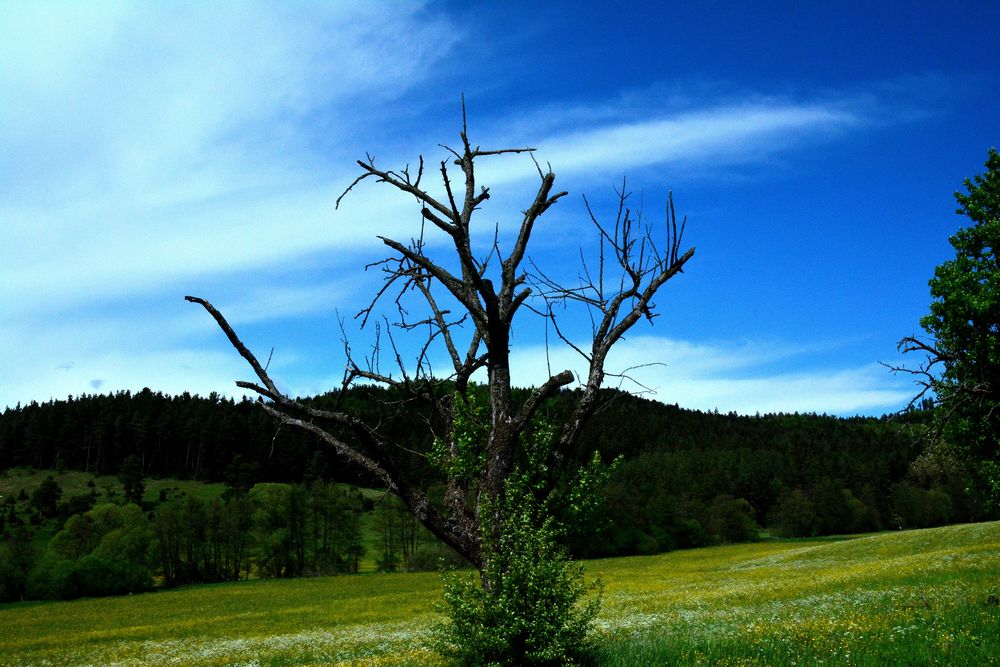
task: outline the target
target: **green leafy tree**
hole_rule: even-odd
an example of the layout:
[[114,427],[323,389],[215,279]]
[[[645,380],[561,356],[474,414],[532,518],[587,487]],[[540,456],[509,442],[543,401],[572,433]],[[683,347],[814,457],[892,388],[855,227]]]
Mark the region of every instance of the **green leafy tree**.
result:
[[418,538],[420,537],[419,524],[406,507],[395,496],[389,495],[379,501],[375,508],[375,526],[381,537],[380,554],[376,561],[377,570],[384,571],[409,570],[418,545]]
[[154,539],[154,553],[159,562],[166,586],[174,586],[187,583],[190,570],[185,564],[185,524],[183,518],[183,499],[178,497],[159,505],[151,525]]
[[250,546],[253,510],[251,501],[244,495],[234,495],[225,501],[217,499],[210,504],[208,510],[211,563],[210,572],[213,578],[228,581],[240,580],[249,569],[250,562],[248,557]]
[[356,489],[345,491],[316,479],[309,488],[308,516],[309,549],[309,567],[313,573],[358,572],[359,562],[364,550],[361,540],[360,518],[362,499]]
[[730,543],[756,541],[759,536],[759,528],[754,519],[754,510],[748,501],[742,498],[736,498],[728,494],[721,494],[716,496],[708,506],[706,512],[706,532],[714,536],[722,543]]
[[119,472],[119,480],[123,486],[123,490],[124,498],[127,503],[132,503],[141,506],[142,502],[142,498],[145,490],[145,482],[142,462],[140,458],[134,455],[130,455],[123,462]]
[[109,512],[106,517],[95,522],[99,526],[103,525],[109,529],[104,532],[92,554],[110,560],[124,560],[143,567],[147,565],[152,536],[150,531],[148,518],[138,505],[130,504],[121,507],[110,505],[98,506],[89,512],[93,513],[105,509],[115,508],[115,511]]
[[37,552],[30,532],[23,525],[16,525],[9,531],[0,547],[0,601],[7,601],[23,599],[27,586],[28,576],[36,560]]
[[98,535],[92,519],[85,514],[74,514],[65,523],[63,529],[55,534],[49,544],[49,549],[63,558],[70,560],[76,560],[90,553],[97,545],[102,535]]
[[305,549],[307,541],[306,521],[307,503],[305,490],[300,486],[278,483],[259,483],[249,490],[249,497],[254,507],[253,522],[257,549],[256,562],[262,575],[269,577],[291,577],[301,575],[306,567]]
[[932,433],[937,447],[947,454],[957,453],[969,463],[969,471],[981,495],[996,508],[1000,500],[1000,351],[1000,192],[1000,153],[992,148],[988,154],[986,173],[964,181],[967,193],[956,192],[957,213],[966,217],[973,223],[962,228],[950,238],[956,257],[939,265],[929,283],[933,299],[929,314],[921,319],[921,325],[930,338],[906,337],[900,343],[900,351],[926,354],[920,368],[893,368],[915,375],[922,389],[915,402],[932,393],[936,404],[936,419]]
[[96,506],[82,515],[75,515],[69,518],[61,531],[55,534],[48,548],[64,558],[75,560],[89,554],[126,560],[141,565],[147,564],[151,535],[147,515],[135,504],[122,506],[106,503]]
[[785,537],[808,537],[814,533],[817,517],[814,503],[800,488],[784,492],[772,510],[770,519],[772,527],[778,535]]
[[139,507],[133,504],[125,505],[101,504],[82,515],[73,515],[49,543],[47,552],[32,571],[28,580],[28,595],[33,598],[50,599],[67,599],[83,596],[104,596],[138,592],[150,589],[153,583],[148,564],[152,536],[147,517]]
[[49,475],[31,495],[31,503],[42,517],[49,518],[57,516],[59,512],[59,504],[62,494],[62,490],[58,483]]

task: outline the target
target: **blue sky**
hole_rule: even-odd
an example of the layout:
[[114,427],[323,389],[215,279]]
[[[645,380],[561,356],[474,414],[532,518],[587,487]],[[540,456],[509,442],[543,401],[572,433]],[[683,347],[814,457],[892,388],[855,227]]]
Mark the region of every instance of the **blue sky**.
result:
[[[999,3],[652,3],[613,7],[608,3],[267,3],[3,2],[0,6],[0,406],[88,393],[142,389],[237,395],[233,382],[250,374],[204,312],[182,299],[192,293],[215,302],[262,358],[273,350],[271,373],[290,394],[316,393],[337,385],[344,365],[337,313],[343,314],[356,351],[363,352],[368,335],[350,318],[380,284],[365,264],[384,255],[376,233],[408,239],[420,224],[413,201],[367,182],[334,210],[334,200],[358,173],[353,161],[371,151],[386,167],[443,157],[439,144],[456,143],[464,92],[472,140],[486,147],[533,145],[570,195],[549,212],[531,253],[536,262],[572,277],[577,246],[591,242],[581,195],[586,194],[599,214],[612,215],[612,189],[625,176],[648,221],[659,221],[668,190],[688,220],[687,241],[698,250],[684,274],[664,287],[655,326],[639,325],[612,361],[616,368],[650,363],[632,374],[660,400],[700,409],[879,414],[904,407],[913,389],[906,379],[891,376],[878,362],[896,362],[895,341],[918,330],[934,266],[949,256],[948,238],[961,224],[952,195],[965,178],[982,171],[988,147],[1000,144]],[[480,214],[485,240],[499,224],[502,236],[534,193],[533,164],[517,157],[483,163],[483,181],[493,184],[494,197]],[[526,319],[514,329],[514,382],[526,385],[544,381],[544,344],[538,323]],[[571,352],[552,349],[553,366],[581,369]]]

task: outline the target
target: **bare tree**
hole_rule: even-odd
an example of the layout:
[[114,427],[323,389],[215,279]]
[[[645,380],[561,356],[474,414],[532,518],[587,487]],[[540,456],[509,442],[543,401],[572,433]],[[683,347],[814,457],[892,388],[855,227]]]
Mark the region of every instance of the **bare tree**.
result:
[[[437,166],[444,195],[434,197],[423,184],[426,174],[422,156],[415,169],[383,170],[370,155],[357,163],[362,171],[336,202],[369,178],[416,199],[421,217],[418,235],[406,242],[379,236],[391,254],[373,265],[383,272],[385,282],[359,316],[363,327],[372,320],[377,332],[373,353],[358,364],[344,336],[348,359],[341,393],[360,380],[385,384],[433,407],[445,429],[440,440],[447,443],[446,457],[455,463],[464,455],[453,428],[454,395],[467,396],[474,373],[486,370],[490,419],[482,442],[476,442],[475,472],[448,472],[443,502],[434,503],[398,462],[404,444],[386,439],[379,428],[346,411],[320,409],[282,393],[257,358],[248,350],[221,313],[206,300],[188,295],[187,301],[201,304],[215,319],[235,349],[251,365],[258,381],[236,383],[259,394],[261,407],[282,423],[310,432],[334,448],[344,461],[380,479],[431,532],[482,569],[484,564],[480,528],[499,520],[482,508],[496,507],[512,470],[520,437],[548,397],[578,379],[569,369],[554,373],[521,402],[513,399],[510,360],[511,329],[522,308],[545,318],[560,339],[585,358],[588,368],[570,416],[559,428],[549,463],[558,468],[596,407],[610,350],[642,318],[654,318],[654,295],[693,257],[694,248],[680,252],[685,223],[677,224],[672,198],[668,201],[665,226],[657,233],[629,208],[625,188],[618,191],[618,210],[613,224],[601,224],[587,202],[587,210],[598,241],[589,255],[581,251],[580,277],[573,285],[540,269],[526,255],[539,218],[566,193],[553,191],[555,174],[534,161],[539,179],[537,193],[523,213],[516,236],[504,245],[499,228],[485,236],[474,228],[474,217],[491,192],[477,183],[476,166],[479,160],[535,151],[528,147],[485,150],[469,142],[464,114],[459,148],[442,147],[451,155]],[[592,330],[589,345],[575,343],[558,318],[568,303],[584,307],[591,313]],[[416,358],[405,364],[392,332],[420,336]],[[374,317],[377,303],[394,297],[400,319],[395,322]],[[431,349],[443,349],[452,367],[445,373],[435,373],[431,365]],[[445,241],[446,257],[434,257],[424,234],[436,234]],[[394,372],[382,371],[381,353],[392,354]],[[422,316],[414,318],[407,298],[422,302]],[[449,159],[461,172],[454,183]]]

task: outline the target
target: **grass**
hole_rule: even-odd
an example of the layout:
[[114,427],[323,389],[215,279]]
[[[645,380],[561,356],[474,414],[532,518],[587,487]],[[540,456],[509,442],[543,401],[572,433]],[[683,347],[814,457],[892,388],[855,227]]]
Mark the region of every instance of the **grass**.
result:
[[146,479],[143,497],[144,504],[158,504],[160,491],[165,489],[169,497],[182,494],[198,498],[203,501],[210,502],[222,496],[227,487],[222,483],[213,483],[166,478],[164,479]]
[[[62,490],[61,500],[65,501],[74,496],[85,495],[94,490],[98,496],[98,503],[122,498],[122,486],[116,475],[100,475],[79,471],[66,471],[38,470],[22,468],[13,468],[0,475],[0,502],[9,497],[17,497],[22,490],[30,497],[46,478],[51,476],[59,485]],[[145,479],[144,503],[158,504],[161,489],[167,489],[171,494],[183,492],[209,502],[222,495],[226,488],[224,484],[172,479]]]
[[67,500],[72,496],[88,494],[91,490],[87,483],[93,480],[95,489],[100,497],[108,487],[115,489],[120,493],[121,486],[116,477],[112,476],[96,476],[89,473],[74,471],[59,472],[48,470],[41,471],[23,468],[14,468],[0,474],[0,501],[10,497],[16,498],[22,491],[29,497],[41,484],[46,478],[51,476],[59,484],[63,491],[62,500]]
[[439,576],[434,574],[350,576],[310,579],[256,581],[195,587],[152,594],[59,603],[28,603],[0,608],[0,627],[5,628],[0,644],[0,665],[135,665],[219,665],[242,664],[293,665],[350,664],[359,659],[372,658],[369,664],[378,664],[378,655],[391,655],[394,665],[407,656],[421,654],[419,635],[434,620],[430,605],[439,593]]
[[989,596],[1000,596],[1000,522],[883,534],[839,542],[781,542],[734,546],[644,559],[623,559],[592,563],[589,569],[608,582],[598,655],[600,665],[695,664],[730,665],[776,665],[997,664],[1000,659],[1000,609]]
[[[1000,596],[1000,522],[883,534],[844,541],[782,541],[685,551],[656,556],[590,561],[586,570],[605,581],[605,604],[596,631],[599,665],[774,665],[997,664],[1000,659],[1000,609],[989,596]],[[430,627],[440,618],[431,611],[440,594],[440,577],[432,574],[367,575],[214,585],[122,598],[0,606],[0,665],[237,665],[432,665],[435,657],[422,646]]]

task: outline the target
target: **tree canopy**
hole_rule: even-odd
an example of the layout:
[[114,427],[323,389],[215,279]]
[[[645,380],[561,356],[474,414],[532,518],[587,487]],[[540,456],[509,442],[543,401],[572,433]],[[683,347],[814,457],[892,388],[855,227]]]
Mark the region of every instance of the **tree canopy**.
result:
[[968,461],[978,473],[982,493],[1000,501],[1000,468],[996,465],[1000,454],[1000,292],[1000,153],[990,148],[984,174],[965,180],[966,193],[956,192],[957,214],[965,216],[973,223],[958,230],[950,239],[956,256],[939,265],[929,282],[932,299],[929,313],[919,322],[931,340],[914,337],[903,338],[899,346],[905,352],[924,352],[927,358],[919,369],[903,369],[916,375],[923,389],[921,395],[932,393],[938,406],[935,434],[943,449]]

